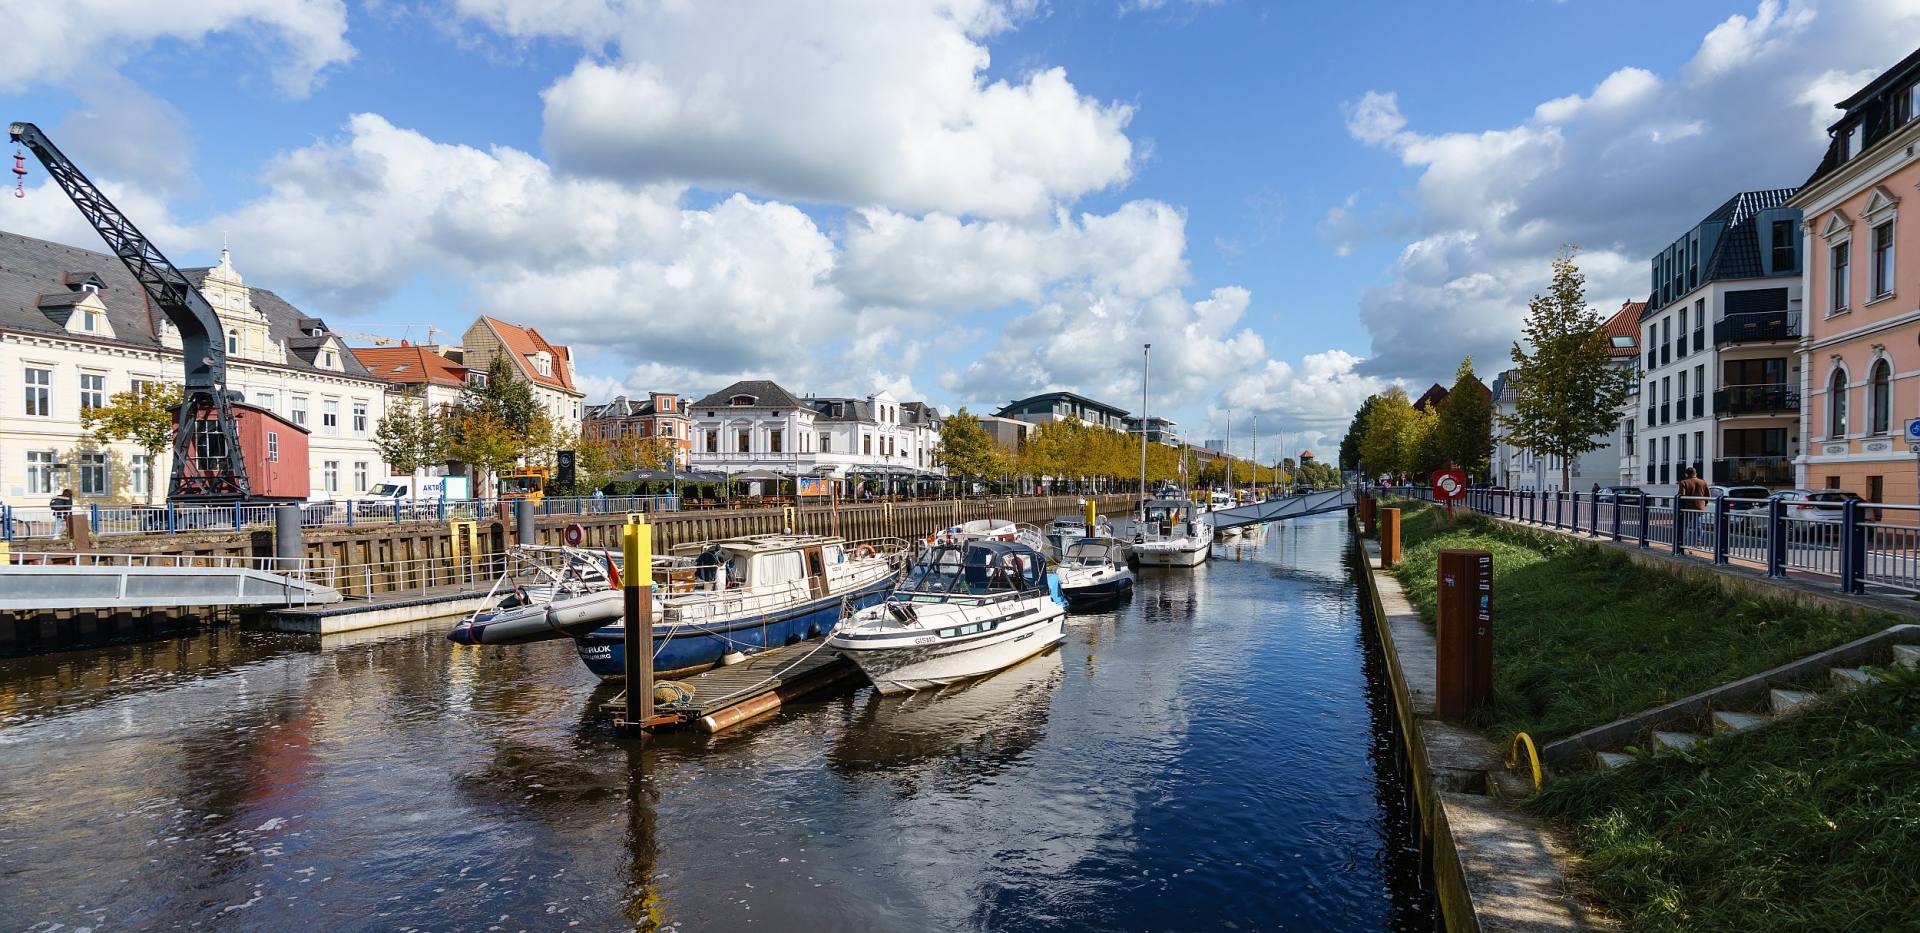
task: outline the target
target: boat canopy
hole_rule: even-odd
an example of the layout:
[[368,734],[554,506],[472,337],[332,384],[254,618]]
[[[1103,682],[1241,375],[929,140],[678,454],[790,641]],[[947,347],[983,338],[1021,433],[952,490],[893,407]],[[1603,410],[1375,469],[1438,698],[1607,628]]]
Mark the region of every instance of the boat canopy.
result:
[[1046,559],[1037,550],[1017,542],[978,540],[957,544],[939,545],[928,549],[910,569],[900,589],[903,593],[940,596],[986,596],[1044,587]]
[[1125,562],[1124,548],[1112,538],[1100,537],[1092,537],[1079,540],[1067,546],[1062,562],[1069,564],[1087,565],[1111,562],[1118,564]]

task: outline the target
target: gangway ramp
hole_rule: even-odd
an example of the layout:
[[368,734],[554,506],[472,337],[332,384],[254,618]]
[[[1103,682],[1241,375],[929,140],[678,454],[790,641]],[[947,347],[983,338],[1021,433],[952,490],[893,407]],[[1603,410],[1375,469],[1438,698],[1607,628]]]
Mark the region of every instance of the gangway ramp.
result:
[[1357,502],[1352,489],[1340,488],[1278,498],[1220,510],[1210,513],[1216,529],[1224,529],[1289,519],[1353,508]]
[[60,609],[99,610],[142,608],[239,608],[299,606],[340,602],[341,594],[329,582],[333,563],[326,560],[79,552],[10,553],[0,565],[0,611],[22,612]]

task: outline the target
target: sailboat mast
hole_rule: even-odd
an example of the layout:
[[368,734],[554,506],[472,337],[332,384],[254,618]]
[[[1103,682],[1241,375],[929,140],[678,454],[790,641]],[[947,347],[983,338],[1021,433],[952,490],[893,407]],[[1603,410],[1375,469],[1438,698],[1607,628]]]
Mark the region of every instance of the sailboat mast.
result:
[[1146,342],[1143,346],[1142,397],[1140,421],[1140,480],[1139,493],[1143,510],[1147,495],[1147,458],[1148,410],[1149,369],[1151,344]]
[[1226,409],[1227,419],[1225,440],[1224,461],[1226,469],[1226,491],[1231,499],[1235,485],[1235,471],[1231,451],[1231,430],[1232,408]]

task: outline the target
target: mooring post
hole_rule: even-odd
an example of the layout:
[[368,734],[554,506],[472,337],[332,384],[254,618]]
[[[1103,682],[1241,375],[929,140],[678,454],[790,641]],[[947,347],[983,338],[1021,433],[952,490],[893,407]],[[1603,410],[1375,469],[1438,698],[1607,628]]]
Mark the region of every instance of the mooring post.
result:
[[279,504],[274,507],[274,556],[277,562],[284,560],[296,560],[305,556],[303,541],[302,518],[301,507],[296,504]]
[[1382,569],[1395,567],[1400,563],[1401,553],[1401,508],[1385,508],[1380,511],[1379,536]]
[[516,543],[525,546],[536,545],[537,530],[534,503],[530,498],[514,499]]
[[642,512],[629,515],[629,522],[622,530],[624,609],[624,663],[626,687],[624,734],[639,734],[654,715],[653,680],[653,657],[651,631],[651,528]]
[[1439,593],[1437,598],[1435,715],[1440,719],[1460,720],[1491,700],[1493,627],[1491,617],[1493,570],[1491,553],[1485,551],[1445,549],[1438,556]]

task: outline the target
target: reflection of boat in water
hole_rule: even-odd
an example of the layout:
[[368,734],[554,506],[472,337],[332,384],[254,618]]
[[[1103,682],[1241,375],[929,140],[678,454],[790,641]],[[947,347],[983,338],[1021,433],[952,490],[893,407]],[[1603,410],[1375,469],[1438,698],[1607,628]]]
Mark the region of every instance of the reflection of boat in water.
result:
[[828,753],[829,766],[845,772],[880,771],[914,767],[929,761],[950,760],[963,764],[970,777],[982,777],[1027,752],[1045,733],[1053,696],[1063,679],[1063,662],[1059,651],[1047,651],[992,676],[951,688],[902,696],[867,693]]
[[1070,608],[1085,609],[1110,604],[1131,593],[1135,580],[1134,575],[1127,563],[1126,548],[1112,537],[1084,537],[1067,544],[1061,554],[1057,570],[1060,589]]
[[829,636],[827,644],[856,663],[882,693],[898,693],[944,686],[999,671],[1060,641],[1065,607],[1052,588],[1044,554],[1026,544],[981,540],[959,545],[936,545],[921,554],[894,595],[879,605],[858,611]]
[[[885,554],[866,544],[851,546],[838,537],[807,535],[761,535],[728,539],[708,545],[688,545],[655,560],[652,628],[654,665],[660,676],[674,676],[713,666],[731,652],[750,653],[818,636],[833,628],[845,611],[877,603],[891,587],[905,543],[894,541]],[[537,585],[517,588],[497,609],[477,614],[450,633],[450,639],[464,644],[514,644],[573,636],[583,662],[602,679],[624,678],[623,594],[617,585],[618,561],[603,552],[571,552],[566,563],[531,577]]]

